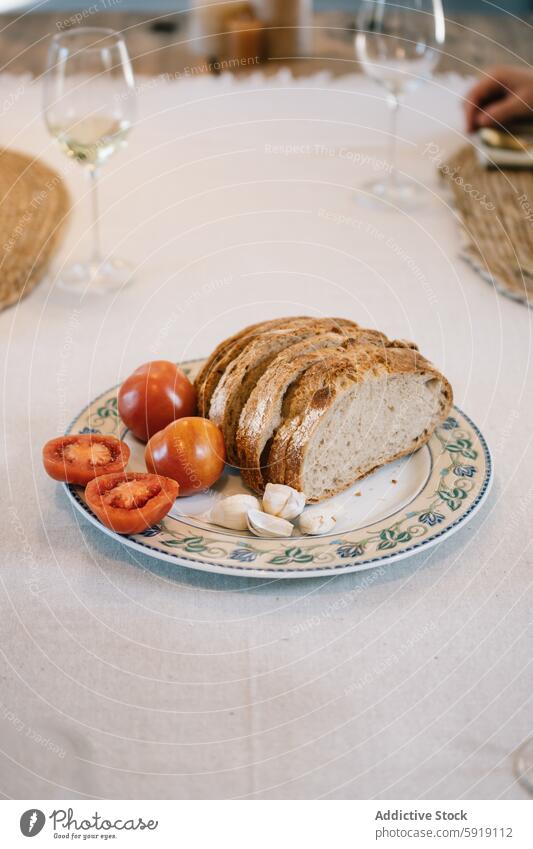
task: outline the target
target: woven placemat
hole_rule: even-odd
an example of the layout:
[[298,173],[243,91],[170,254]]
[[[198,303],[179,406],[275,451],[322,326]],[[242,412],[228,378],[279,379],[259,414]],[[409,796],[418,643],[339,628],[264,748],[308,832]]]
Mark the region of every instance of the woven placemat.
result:
[[14,303],[31,292],[43,277],[54,252],[58,245],[69,208],[69,196],[60,176],[40,161],[10,150],[0,150],[0,310]]
[[480,274],[504,294],[533,307],[533,171],[524,169],[485,168],[479,163],[476,152],[472,146],[463,147],[440,167],[441,176],[452,192],[455,206],[461,219],[464,241],[461,254]]

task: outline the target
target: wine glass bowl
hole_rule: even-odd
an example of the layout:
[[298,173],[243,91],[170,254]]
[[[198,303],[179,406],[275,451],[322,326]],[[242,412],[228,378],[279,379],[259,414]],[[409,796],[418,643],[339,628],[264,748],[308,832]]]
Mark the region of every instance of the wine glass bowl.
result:
[[435,18],[429,13],[415,7],[424,3],[400,7],[392,6],[387,14],[386,9],[391,5],[383,2],[364,3],[372,8],[367,11],[362,10],[360,24],[369,28],[359,30],[355,35],[357,55],[366,74],[392,92],[399,94],[412,90],[430,77],[439,59],[439,55],[435,47],[437,43],[442,44],[444,40],[444,26],[440,19],[440,15]]
[[386,0],[363,0],[358,16],[354,50],[365,74],[385,89],[391,116],[391,124],[389,132],[389,155],[390,169],[386,179],[372,182],[364,186],[367,194],[362,196],[366,201],[378,198],[406,208],[416,205],[420,192],[414,181],[399,178],[396,167],[397,119],[400,103],[405,93],[414,89],[430,78],[439,59],[439,48],[443,45],[445,37],[445,23],[441,0],[401,0],[397,4]]
[[131,269],[125,261],[104,256],[101,249],[97,179],[100,167],[124,144],[135,119],[136,97],[133,72],[125,42],[119,34],[109,29],[94,27],[82,27],[68,30],[53,36],[50,45],[47,69],[44,78],[44,118],[48,130],[68,157],[86,168],[91,178],[93,210],[93,249],[90,258],[65,270],[59,284],[72,290],[104,292],[120,288],[131,279]]

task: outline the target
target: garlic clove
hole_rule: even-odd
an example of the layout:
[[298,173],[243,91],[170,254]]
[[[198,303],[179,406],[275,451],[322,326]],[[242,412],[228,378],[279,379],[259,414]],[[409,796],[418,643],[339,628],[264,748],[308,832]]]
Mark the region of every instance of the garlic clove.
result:
[[300,530],[307,535],[319,535],[327,533],[335,528],[336,522],[336,517],[331,513],[318,510],[310,510],[301,515],[299,521]]
[[226,528],[240,531],[248,529],[247,517],[248,510],[255,509],[259,510],[260,506],[259,500],[254,496],[243,494],[237,494],[219,500],[213,507],[209,514],[209,521]]
[[262,505],[263,507],[263,511],[271,515],[276,516],[284,509],[288,496],[285,490],[285,485],[267,483],[264,493]]
[[292,487],[282,484],[267,483],[263,497],[263,510],[268,514],[288,520],[296,518],[303,512],[306,500],[305,494],[298,491]]
[[284,519],[277,517],[256,509],[252,509],[248,511],[248,528],[254,535],[262,537],[278,538],[289,537],[292,535],[293,527],[292,523]]

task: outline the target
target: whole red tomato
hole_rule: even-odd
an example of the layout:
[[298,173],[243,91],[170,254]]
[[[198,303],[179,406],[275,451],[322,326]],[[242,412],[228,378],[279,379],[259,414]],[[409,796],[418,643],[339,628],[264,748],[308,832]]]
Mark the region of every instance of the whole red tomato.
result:
[[222,474],[225,462],[225,449],[223,436],[219,428],[209,420],[201,417],[185,417],[172,422],[163,430],[152,437],[145,448],[145,462],[149,472],[165,476],[178,482],[181,496],[197,494],[214,484]]
[[196,408],[196,390],[183,371],[173,363],[166,361],[152,361],[140,366],[123,383],[118,394],[118,410],[123,421],[136,437],[145,442],[153,435],[178,418],[194,415]]

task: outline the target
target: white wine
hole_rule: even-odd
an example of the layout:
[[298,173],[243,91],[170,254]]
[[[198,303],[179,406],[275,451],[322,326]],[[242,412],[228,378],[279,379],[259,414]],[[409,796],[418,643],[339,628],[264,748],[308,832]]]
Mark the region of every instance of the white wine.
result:
[[92,225],[92,251],[85,261],[76,263],[64,270],[57,285],[83,295],[92,292],[102,293],[120,290],[132,280],[133,269],[130,264],[103,251],[101,243],[101,220],[98,195],[98,179],[100,168],[125,141],[136,117],[136,96],[134,75],[126,45],[120,34],[102,27],[75,27],[58,33],[51,39],[47,67],[43,82],[43,101],[45,121],[49,132],[57,141],[62,150],[72,161],[84,166],[91,185]]
[[51,134],[55,136],[64,152],[70,157],[81,163],[95,167],[104,163],[124,141],[131,126],[130,122],[126,120],[118,120],[109,116],[93,116],[80,120],[69,126],[61,126],[53,125],[49,127]]

